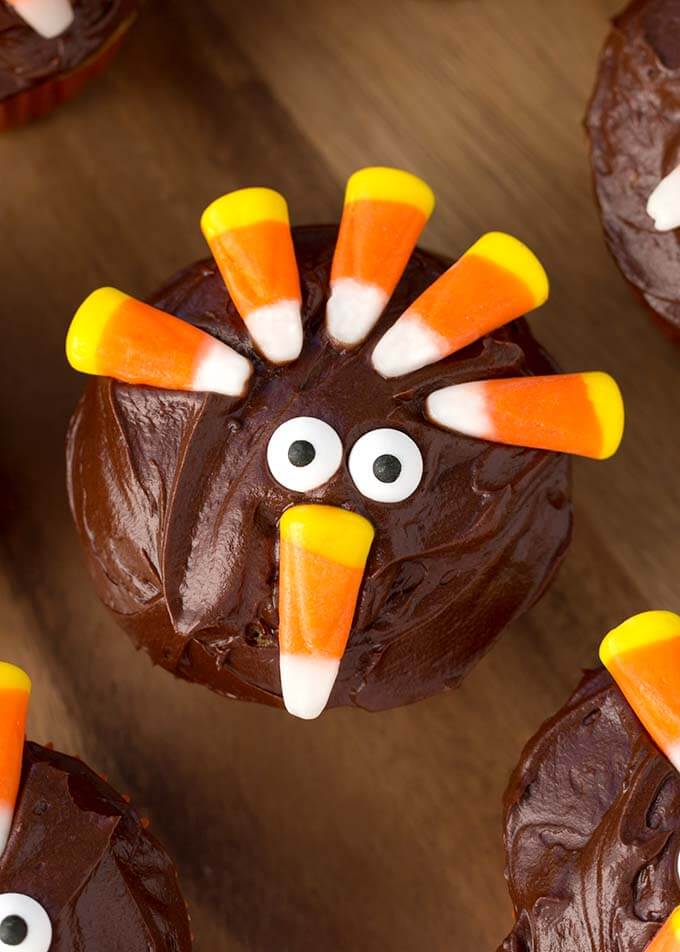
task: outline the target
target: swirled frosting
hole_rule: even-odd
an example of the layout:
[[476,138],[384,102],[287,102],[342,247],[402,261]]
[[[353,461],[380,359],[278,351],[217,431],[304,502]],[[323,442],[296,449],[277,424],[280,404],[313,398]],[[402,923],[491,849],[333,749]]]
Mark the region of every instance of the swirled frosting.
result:
[[634,0],[614,22],[612,31],[601,54],[596,85],[586,120],[591,146],[591,159],[596,192],[608,245],[625,276],[650,307],[676,330],[680,330],[680,231],[658,232],[646,211],[648,198],[660,181],[680,163],[680,0]]
[[293,230],[303,289],[305,345],[301,358],[287,369],[265,366],[256,356],[212,260],[193,265],[171,280],[152,301],[250,356],[256,366],[255,380],[244,402],[213,395],[168,392],[101,379],[92,379],[72,420],[68,441],[68,477],[71,505],[99,595],[121,623],[154,660],[181,677],[205,684],[226,695],[281,706],[277,632],[277,525],[286,508],[302,499],[273,480],[265,462],[268,441],[282,419],[315,415],[333,426],[347,450],[367,431],[387,425],[407,432],[420,447],[425,466],[421,487],[405,502],[389,506],[361,497],[344,464],[328,483],[303,498],[351,509],[369,518],[376,531],[353,627],[330,704],[382,709],[416,700],[457,684],[508,623],[536,601],[553,575],[567,547],[571,523],[567,460],[561,455],[494,445],[440,430],[424,419],[423,400],[434,388],[475,378],[552,372],[552,364],[520,321],[445,361],[403,379],[383,380],[371,368],[370,355],[377,336],[449,265],[445,260],[417,250],[373,337],[354,353],[338,353],[325,338],[324,321],[330,266],[337,228],[307,227]]
[[606,671],[588,672],[567,705],[545,724],[525,749],[505,795],[506,876],[516,913],[516,925],[498,952],[643,952],[680,899],[676,870],[680,836],[680,776],[651,740]]
[[0,100],[28,89],[46,80],[74,69],[96,53],[134,14],[139,6],[139,0],[73,0],[75,20],[67,32],[53,39],[46,39],[33,30],[4,0],[0,0]]
[[23,893],[41,904],[52,922],[53,936],[50,952],[187,952],[192,946],[186,907],[178,886],[176,870],[169,858],[124,799],[80,761],[32,743],[26,743],[22,782],[10,839],[0,862],[0,893]]

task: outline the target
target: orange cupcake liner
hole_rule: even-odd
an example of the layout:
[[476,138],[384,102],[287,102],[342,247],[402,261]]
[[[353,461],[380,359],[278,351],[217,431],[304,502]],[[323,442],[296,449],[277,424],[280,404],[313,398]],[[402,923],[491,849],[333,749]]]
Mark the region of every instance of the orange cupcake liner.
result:
[[29,89],[13,95],[0,102],[0,132],[19,127],[47,115],[57,107],[76,96],[90,81],[105,71],[115,57],[126,34],[136,18],[136,13],[121,24],[118,28],[99,50],[74,69],[46,80]]

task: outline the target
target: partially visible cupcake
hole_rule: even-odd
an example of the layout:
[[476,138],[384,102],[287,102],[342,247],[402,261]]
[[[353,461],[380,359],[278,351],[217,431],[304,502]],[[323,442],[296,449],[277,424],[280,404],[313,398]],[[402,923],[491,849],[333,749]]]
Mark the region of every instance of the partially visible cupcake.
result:
[[76,95],[88,81],[104,70],[116,53],[124,36],[135,17],[140,4],[139,0],[0,0],[0,131],[15,127],[45,115],[60,104]]
[[630,619],[608,635],[600,653],[611,674],[603,669],[586,673],[574,695],[526,746],[505,796],[506,875],[516,915],[515,927],[498,952],[675,952],[680,946],[680,881],[677,874],[680,849],[680,748],[680,617],[668,612],[648,612]]
[[15,666],[0,662],[0,948],[26,952],[191,952],[192,942],[186,906],[179,889],[175,867],[159,843],[149,834],[146,825],[127,801],[80,761],[23,739],[30,688],[29,678]]
[[680,334],[680,0],[635,0],[613,21],[613,27],[601,55],[596,84],[585,122],[591,143],[591,159],[595,189],[608,246],[627,280],[673,335]]

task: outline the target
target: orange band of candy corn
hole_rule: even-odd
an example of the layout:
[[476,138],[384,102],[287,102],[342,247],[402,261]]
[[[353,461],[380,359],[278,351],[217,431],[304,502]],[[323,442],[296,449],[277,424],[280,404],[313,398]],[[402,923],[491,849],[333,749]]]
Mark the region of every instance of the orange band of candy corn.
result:
[[251,373],[251,363],[231,348],[186,322],[111,288],[103,288],[92,293],[83,303],[74,317],[67,336],[66,348],[68,361],[74,369],[89,374],[112,377],[125,382],[175,390],[216,392],[230,396],[243,396]]
[[680,907],[677,907],[657,934],[651,943],[646,947],[646,952],[680,952]]
[[264,188],[249,188],[230,193],[213,202],[203,213],[201,227],[233,301],[245,323],[254,342],[267,359],[275,363],[284,363],[296,359],[302,349],[301,291],[286,202],[282,196],[273,190]]
[[624,424],[624,409],[620,391],[615,381],[605,373],[593,372],[576,374],[488,380],[449,386],[430,395],[426,403],[426,413],[433,422],[447,429],[495,442],[580,455],[598,459],[608,458],[616,451],[622,439]]
[[377,321],[403,273],[420,234],[434,208],[434,196],[429,186],[411,173],[391,168],[374,167],[360,170],[349,179],[346,191],[344,209],[331,270],[331,292],[327,312],[327,325],[330,337],[341,346],[352,347],[363,341]]
[[8,663],[0,662],[0,856],[4,850],[10,833],[21,777],[26,721],[31,688],[30,679],[22,670]]
[[72,4],[67,0],[8,0],[10,6],[38,33],[45,38],[54,38],[66,31],[73,24],[74,16]]
[[346,510],[322,505],[299,505],[285,511],[280,523],[279,638],[282,691],[288,712],[304,718],[317,717],[324,708],[334,684],[350,631],[367,559],[374,536],[373,527],[364,517]]
[[651,611],[634,616],[607,634],[600,647],[600,658],[610,672],[633,709],[655,742],[679,771],[680,769],[680,615],[665,611]]
[[549,290],[548,279],[542,266],[533,253],[517,239],[502,233],[489,233],[481,238],[470,250],[419,297],[380,340],[373,354],[373,366],[383,376],[389,378],[412,372],[448,356],[510,321],[539,307],[547,300]]

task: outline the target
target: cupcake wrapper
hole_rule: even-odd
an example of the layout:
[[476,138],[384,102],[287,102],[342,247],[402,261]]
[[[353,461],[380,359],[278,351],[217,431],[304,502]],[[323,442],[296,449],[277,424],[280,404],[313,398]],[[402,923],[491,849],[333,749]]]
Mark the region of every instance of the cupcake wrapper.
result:
[[105,70],[115,57],[128,30],[134,21],[135,15],[126,20],[96,53],[70,72],[60,74],[42,82],[31,88],[9,97],[0,102],[0,132],[13,129],[45,116],[58,106],[76,96],[86,84]]

